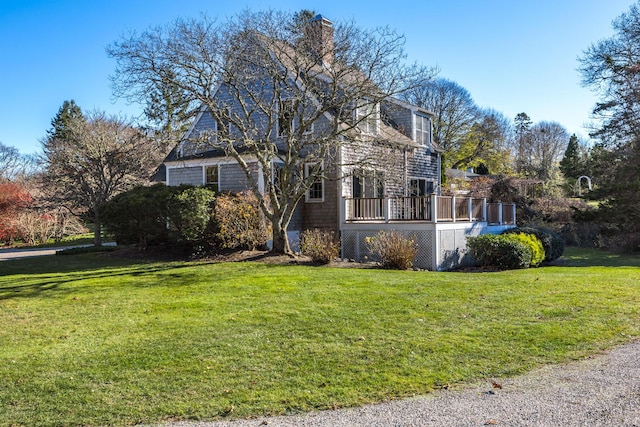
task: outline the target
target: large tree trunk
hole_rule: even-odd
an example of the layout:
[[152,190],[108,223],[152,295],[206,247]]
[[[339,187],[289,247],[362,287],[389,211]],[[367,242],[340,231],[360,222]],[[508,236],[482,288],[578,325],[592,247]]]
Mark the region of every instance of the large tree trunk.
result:
[[272,223],[272,252],[279,254],[293,255],[288,237],[286,228],[281,226],[279,223]]
[[94,246],[99,247],[103,246],[102,245],[101,230],[101,219],[98,213],[94,213]]

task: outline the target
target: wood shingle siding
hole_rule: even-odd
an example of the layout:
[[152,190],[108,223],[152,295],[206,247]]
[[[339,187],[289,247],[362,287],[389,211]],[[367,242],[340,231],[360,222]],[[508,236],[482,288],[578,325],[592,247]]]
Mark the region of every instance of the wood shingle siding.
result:
[[200,165],[195,167],[169,168],[167,170],[167,177],[168,181],[167,184],[171,186],[175,186],[185,184],[197,186],[199,185],[203,185],[203,169]]
[[[219,173],[220,187],[220,191],[229,191],[235,193],[249,189],[250,187],[247,177],[240,165],[233,163],[227,163],[220,166]],[[250,167],[252,174],[254,180],[258,181],[258,166],[255,162],[250,164]]]

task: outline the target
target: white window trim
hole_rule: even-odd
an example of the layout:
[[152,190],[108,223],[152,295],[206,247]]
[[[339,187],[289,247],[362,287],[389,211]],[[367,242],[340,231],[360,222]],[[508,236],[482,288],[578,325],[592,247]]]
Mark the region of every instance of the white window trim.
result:
[[[310,198],[311,187],[306,191],[305,198],[305,203],[320,203],[324,202],[325,198],[325,182],[324,178],[320,178],[322,194],[321,198]],[[317,164],[318,163],[305,163],[304,166],[305,178],[309,176],[309,168]],[[321,169],[324,170],[324,164],[322,161],[321,165]]]
[[[366,102],[364,105],[356,107],[354,111],[354,120],[358,123],[357,127],[363,134],[368,135],[374,135],[376,136],[380,134],[380,107],[379,103],[374,103]],[[369,109],[372,108],[373,110],[372,114],[366,118],[362,119],[359,113],[361,109]],[[372,132],[368,129],[363,129],[362,126],[363,124],[367,124],[367,128],[370,119],[375,121],[375,128]]]
[[[414,122],[413,131],[414,135],[413,140],[421,145],[419,146],[429,147],[431,144],[431,120],[429,117],[418,114],[414,114]],[[418,140],[418,133],[417,124],[419,119],[426,121],[429,126],[428,133],[428,139],[429,141],[425,144]],[[424,128],[421,132],[425,133]]]
[[[386,176],[386,172],[384,170],[368,168],[359,169],[354,169],[352,176],[352,197],[354,197],[353,186],[356,179],[360,180],[361,190],[363,195],[367,193],[369,189],[369,185],[374,187],[370,190],[373,194],[372,196],[361,196],[361,197],[385,198],[387,193]],[[378,184],[382,183],[382,194],[376,194],[379,188]]]
[[207,168],[210,167],[215,166],[217,169],[217,182],[216,184],[218,188],[218,192],[220,192],[220,182],[221,168],[221,164],[217,163],[213,163],[209,164],[203,165],[202,169],[203,173],[203,185],[212,185],[212,183],[208,183],[207,180]]

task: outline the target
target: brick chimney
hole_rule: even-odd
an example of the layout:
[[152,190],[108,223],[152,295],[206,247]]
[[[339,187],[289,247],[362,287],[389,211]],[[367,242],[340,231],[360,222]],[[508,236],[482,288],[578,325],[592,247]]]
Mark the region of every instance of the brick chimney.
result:
[[305,27],[305,35],[311,53],[316,59],[320,65],[331,66],[333,61],[334,37],[333,23],[329,20],[320,14],[310,19],[308,23]]

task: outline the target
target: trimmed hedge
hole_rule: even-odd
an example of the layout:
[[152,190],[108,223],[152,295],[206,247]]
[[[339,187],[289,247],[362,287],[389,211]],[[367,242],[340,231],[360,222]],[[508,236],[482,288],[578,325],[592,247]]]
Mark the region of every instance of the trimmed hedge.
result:
[[147,187],[141,186],[115,196],[100,208],[100,212],[105,228],[114,235],[117,243],[122,245],[137,244],[142,250],[148,246],[160,245],[183,246],[188,247],[203,238],[210,220],[214,196],[214,192],[206,188],[201,187],[183,186],[169,187],[162,184],[157,184]]
[[509,269],[521,269],[530,267],[532,259],[532,250],[530,246],[522,242],[520,238],[512,235],[504,235],[485,234],[476,237],[472,237],[467,240],[467,247],[470,254],[479,266],[486,267],[492,267],[504,270]]
[[540,240],[543,246],[545,254],[544,262],[551,262],[556,260],[563,254],[565,245],[564,241],[560,235],[550,230],[538,227],[522,226],[524,227],[516,227],[504,231],[502,235],[509,234],[517,234],[522,233],[534,235]]

